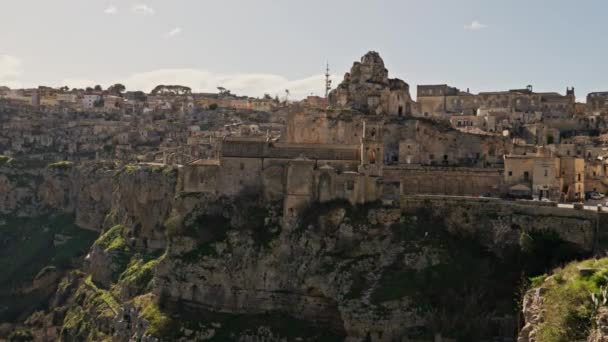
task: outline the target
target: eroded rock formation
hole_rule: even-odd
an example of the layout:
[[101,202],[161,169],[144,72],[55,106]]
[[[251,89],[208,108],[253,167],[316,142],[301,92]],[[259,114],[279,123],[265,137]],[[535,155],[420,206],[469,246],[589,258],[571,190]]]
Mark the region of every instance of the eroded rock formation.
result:
[[416,110],[416,106],[409,93],[409,85],[405,82],[399,79],[388,79],[388,72],[380,55],[377,52],[371,51],[362,57],[360,62],[355,62],[352,67],[350,73],[346,73],[343,80],[338,87],[329,94],[329,101],[331,106],[342,108],[350,108],[361,111],[368,114],[383,115],[394,115],[403,116],[410,115]]

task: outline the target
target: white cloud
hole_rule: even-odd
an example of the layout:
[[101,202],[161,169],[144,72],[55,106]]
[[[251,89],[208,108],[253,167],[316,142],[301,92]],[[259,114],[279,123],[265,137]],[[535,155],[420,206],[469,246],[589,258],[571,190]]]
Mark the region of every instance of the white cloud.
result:
[[104,12],[105,14],[112,15],[117,13],[118,12],[118,8],[116,6],[112,5],[111,5],[105,9]]
[[157,12],[154,9],[149,6],[145,4],[137,4],[132,7],[132,11],[137,14],[144,15],[153,15]]
[[[59,82],[49,82],[57,87],[66,86],[73,88],[81,88],[92,87],[98,83],[105,87],[110,84],[119,83],[124,84],[128,90],[142,90],[148,92],[160,84],[189,86],[196,92],[205,92],[216,93],[219,86],[227,88],[234,94],[260,97],[267,93],[273,96],[277,95],[283,99],[286,89],[290,90],[290,99],[295,100],[304,98],[310,94],[324,95],[324,75],[320,74],[298,79],[291,79],[277,74],[257,73],[223,73],[200,69],[181,69],[164,69],[138,73],[125,77],[117,77],[120,75],[111,75],[101,78],[75,78],[63,79]],[[0,84],[16,89],[24,85],[17,81],[22,75],[21,67],[22,63],[18,58],[0,54]],[[337,75],[331,75],[334,84],[340,81]]]
[[180,27],[176,27],[164,34],[165,38],[171,38],[180,35],[182,32],[182,28]]
[[[324,75],[321,74],[300,79],[292,80],[282,76],[273,74],[226,74],[197,69],[163,69],[135,74],[123,80],[114,80],[124,84],[129,89],[136,89],[150,91],[158,84],[177,84],[190,87],[196,92],[217,92],[217,87],[221,86],[230,90],[234,94],[260,97],[265,94],[284,96],[285,89],[290,89],[290,98],[295,99],[301,99],[311,94],[322,95],[324,91]],[[333,80],[337,80],[336,76],[332,76]]]
[[465,25],[465,29],[468,30],[476,31],[479,30],[486,28],[487,26],[486,24],[482,24],[481,22],[477,20],[473,20],[470,24]]
[[8,86],[12,88],[19,87],[18,78],[22,72],[21,70],[22,62],[19,58],[13,56],[7,55],[0,55],[0,85]]

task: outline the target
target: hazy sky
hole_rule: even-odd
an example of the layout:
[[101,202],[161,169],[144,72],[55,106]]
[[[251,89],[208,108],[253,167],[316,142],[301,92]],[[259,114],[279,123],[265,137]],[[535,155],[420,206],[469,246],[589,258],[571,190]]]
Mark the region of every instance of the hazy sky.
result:
[[566,86],[574,86],[580,100],[590,91],[608,91],[608,1],[604,0],[499,0],[305,0],[141,0],[0,0],[0,83],[10,86],[67,85],[74,87],[122,82],[130,89],[149,90],[158,83],[174,83],[187,85],[198,91],[215,91],[216,86],[223,86],[237,93],[258,96],[265,92],[282,94],[286,87],[296,96],[323,93],[322,74],[326,60],[339,79],[367,50],[380,51],[391,76],[403,79],[411,85],[445,83],[475,92],[497,90],[534,85],[535,90],[565,92]]

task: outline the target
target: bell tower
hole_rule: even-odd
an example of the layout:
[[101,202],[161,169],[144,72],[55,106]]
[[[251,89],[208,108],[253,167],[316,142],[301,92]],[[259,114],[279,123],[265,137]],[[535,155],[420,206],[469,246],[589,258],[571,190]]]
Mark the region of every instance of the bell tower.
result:
[[382,122],[369,122],[363,121],[363,131],[361,139],[361,162],[359,168],[359,172],[368,176],[372,176],[381,177],[384,161],[384,153],[382,137],[382,130],[383,126]]

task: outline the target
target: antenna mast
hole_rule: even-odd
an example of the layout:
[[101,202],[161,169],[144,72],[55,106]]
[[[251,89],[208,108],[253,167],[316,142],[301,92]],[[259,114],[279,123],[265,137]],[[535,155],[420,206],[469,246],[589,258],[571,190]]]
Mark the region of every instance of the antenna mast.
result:
[[331,85],[332,81],[330,79],[330,72],[329,65],[327,62],[326,66],[325,81],[325,98],[327,98],[330,90],[331,90]]

